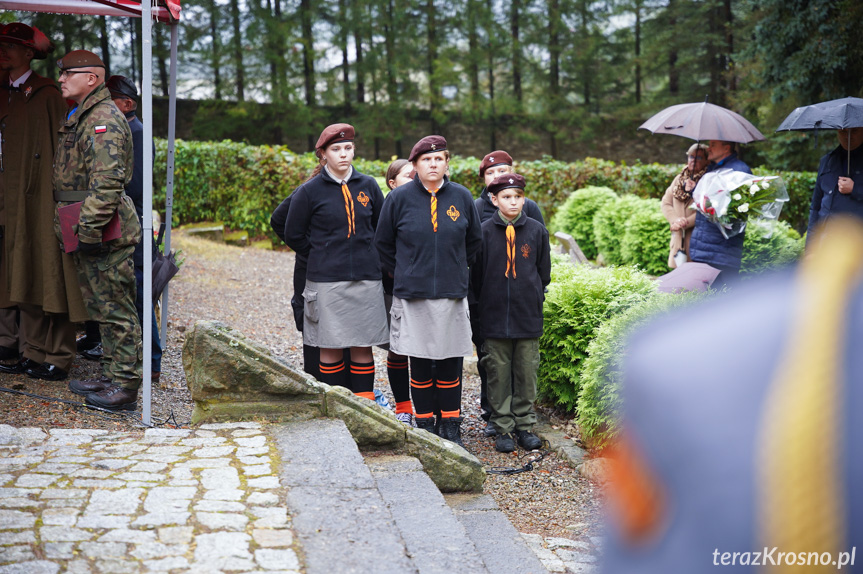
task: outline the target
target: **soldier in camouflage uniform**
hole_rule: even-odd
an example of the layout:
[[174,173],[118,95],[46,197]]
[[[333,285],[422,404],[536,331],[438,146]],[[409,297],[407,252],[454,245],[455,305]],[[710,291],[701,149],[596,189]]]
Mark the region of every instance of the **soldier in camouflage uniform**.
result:
[[[91,320],[99,322],[105,356],[111,359],[103,365],[103,377],[96,381],[71,381],[69,387],[73,392],[84,395],[88,404],[115,410],[134,410],[137,406],[137,396],[142,378],[142,354],[141,331],[135,307],[134,246],[141,238],[141,229],[132,200],[123,191],[132,176],[133,166],[132,136],[127,121],[113,103],[104,82],[106,69],[99,57],[89,51],[75,50],[58,61],[62,95],[76,103],[59,132],[59,141],[54,160],[54,193],[58,206],[83,201],[77,228],[79,243],[74,255],[83,297]],[[102,229],[118,211],[122,236],[110,241],[102,242]],[[58,216],[55,227],[62,244]]]

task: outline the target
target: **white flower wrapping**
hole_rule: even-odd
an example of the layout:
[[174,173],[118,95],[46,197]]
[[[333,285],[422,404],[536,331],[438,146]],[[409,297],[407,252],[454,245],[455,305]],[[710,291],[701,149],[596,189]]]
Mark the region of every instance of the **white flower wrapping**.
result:
[[769,219],[777,219],[784,203],[789,199],[783,180],[778,176],[758,176],[727,169],[722,169],[704,174],[693,191],[693,201],[691,208],[696,209],[716,225],[726,239],[743,232],[750,217]]

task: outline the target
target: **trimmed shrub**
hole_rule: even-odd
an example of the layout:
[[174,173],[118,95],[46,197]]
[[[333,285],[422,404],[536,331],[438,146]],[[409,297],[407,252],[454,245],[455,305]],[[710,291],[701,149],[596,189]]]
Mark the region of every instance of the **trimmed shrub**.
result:
[[647,209],[651,201],[629,194],[621,197],[614,201],[604,204],[594,215],[593,225],[595,242],[599,253],[606,265],[619,265],[625,263],[621,254],[621,248],[626,222],[634,213]]
[[770,270],[790,264],[798,260],[804,251],[805,243],[798,232],[785,222],[772,220],[754,220],[747,224],[741,267],[741,274],[751,276],[760,274]]
[[669,310],[692,304],[709,296],[707,292],[690,292],[678,294],[657,293],[633,305],[628,309],[604,322],[597,330],[587,349],[588,357],[581,362],[579,373],[581,388],[577,402],[578,423],[583,437],[599,448],[607,445],[619,433],[621,399],[620,392],[623,375],[622,369],[626,351],[627,338],[632,331]]
[[597,211],[604,205],[617,199],[617,195],[610,189],[606,187],[587,187],[573,192],[556,213],[551,223],[550,228],[555,231],[562,231],[573,236],[584,254],[589,259],[595,259],[597,255],[597,248],[594,240],[593,219]]
[[626,222],[620,249],[621,258],[625,264],[636,265],[648,273],[654,275],[662,275],[669,271],[668,262],[668,256],[670,237],[669,225],[661,211],[659,200],[645,200],[641,207],[632,213]]
[[539,341],[541,351],[538,390],[544,396],[572,411],[576,408],[580,387],[579,371],[582,360],[587,357],[589,344],[601,324],[609,318],[648,298],[656,292],[655,283],[643,272],[631,267],[591,268],[585,265],[575,266],[556,256],[552,268],[552,279],[544,306],[544,333]]

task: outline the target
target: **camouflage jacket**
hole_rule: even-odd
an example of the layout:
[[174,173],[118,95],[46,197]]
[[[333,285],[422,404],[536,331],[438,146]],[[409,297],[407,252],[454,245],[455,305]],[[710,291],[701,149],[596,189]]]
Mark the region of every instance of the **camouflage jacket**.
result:
[[88,95],[60,128],[53,175],[54,198],[59,206],[83,200],[78,226],[79,242],[100,244],[103,228],[118,209],[121,223],[121,237],[109,243],[112,250],[135,245],[141,238],[141,229],[132,200],[125,195],[124,188],[132,177],[133,169],[132,135],[127,120],[114,104],[106,87],[102,84]]

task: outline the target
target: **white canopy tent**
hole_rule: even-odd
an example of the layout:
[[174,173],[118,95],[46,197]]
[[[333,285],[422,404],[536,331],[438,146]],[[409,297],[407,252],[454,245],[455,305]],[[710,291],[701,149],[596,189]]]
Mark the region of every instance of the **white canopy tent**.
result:
[[[166,225],[165,252],[170,252],[170,234],[172,213],[175,136],[178,39],[178,22],[180,15],[180,0],[154,0],[153,4],[126,0],[0,0],[0,9],[35,12],[133,17],[142,17],[141,51],[142,58],[141,99],[142,104],[143,140],[148,143],[153,140],[152,119],[152,26],[154,21],[164,22],[171,30],[168,145],[167,156],[167,176],[165,218]],[[142,326],[144,351],[143,372],[143,398],[142,421],[147,425],[151,424],[152,380],[152,321],[145,319],[152,316],[152,254],[150,249],[144,249],[144,305]],[[153,151],[151,145],[143,145],[143,192],[143,239],[152,236],[153,230],[152,214],[153,196]],[[161,333],[163,347],[166,339],[168,308],[168,287],[162,294],[162,310]]]

